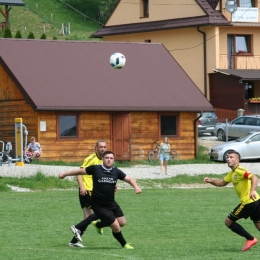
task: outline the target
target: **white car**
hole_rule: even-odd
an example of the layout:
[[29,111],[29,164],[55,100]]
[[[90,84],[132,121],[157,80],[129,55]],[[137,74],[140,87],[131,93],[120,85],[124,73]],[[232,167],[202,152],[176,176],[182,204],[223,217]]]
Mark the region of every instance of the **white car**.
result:
[[256,159],[260,158],[260,132],[249,132],[235,141],[231,141],[212,147],[209,153],[210,159],[216,161],[222,161],[226,162],[226,158],[228,153],[232,150],[234,150],[240,153],[241,159],[241,160]]

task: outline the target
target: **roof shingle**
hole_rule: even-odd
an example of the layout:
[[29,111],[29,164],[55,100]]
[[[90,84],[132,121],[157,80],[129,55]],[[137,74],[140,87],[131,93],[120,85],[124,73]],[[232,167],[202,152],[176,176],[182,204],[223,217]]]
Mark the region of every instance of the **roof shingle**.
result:
[[19,6],[23,6],[25,5],[23,1],[21,0],[0,0],[0,5],[6,5]]
[[[213,107],[162,44],[145,43],[101,42],[59,41],[16,39],[2,39],[0,41],[0,63],[6,70],[26,99],[35,110],[52,110],[104,111],[199,111],[213,110]],[[120,70],[113,69],[109,63],[110,55],[116,52],[122,52],[126,58],[126,66]]]
[[221,26],[232,26],[230,22],[218,11],[214,10],[212,7],[215,3],[210,4],[205,0],[195,0],[205,12],[205,16],[201,16],[193,17],[164,20],[149,22],[137,23],[112,26],[105,26],[96,32],[91,35],[92,38],[98,38],[106,36],[115,35],[136,33],[140,33],[144,32],[165,30],[183,28],[202,26],[212,25]]

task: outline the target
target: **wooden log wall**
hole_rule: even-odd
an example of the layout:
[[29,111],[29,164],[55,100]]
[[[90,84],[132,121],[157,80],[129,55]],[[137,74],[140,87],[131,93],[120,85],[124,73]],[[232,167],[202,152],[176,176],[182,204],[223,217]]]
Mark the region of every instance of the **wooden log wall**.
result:
[[[153,142],[158,139],[159,139],[158,143],[160,144],[163,140],[163,138],[159,138],[159,114],[156,112],[131,112],[131,138],[132,160],[146,160],[148,157],[148,152],[154,148]],[[194,121],[196,118],[196,113],[186,112],[181,112],[179,115],[179,135],[175,138],[170,138],[171,149],[177,150],[180,155],[181,159],[193,159],[195,155],[195,143],[194,138],[195,132],[194,125]]]
[[[41,143],[43,153],[40,159],[50,161],[76,161],[80,164],[84,158],[94,152],[94,146],[97,140],[102,139],[106,140],[108,149],[112,149],[112,118],[110,112],[80,112],[80,131],[79,138],[75,140],[62,140],[57,138],[57,112],[34,111],[29,104],[27,104],[23,96],[14,84],[1,65],[0,67],[0,140],[15,143],[14,122],[15,118],[21,118],[29,133],[28,140],[33,136]],[[153,142],[159,138],[159,144],[164,140],[159,137],[159,112],[131,112],[131,151],[132,153],[131,160],[147,160],[148,152],[154,147]],[[181,159],[193,159],[195,154],[194,121],[196,117],[196,112],[179,112],[178,131],[178,136],[175,138],[170,138],[171,149],[177,150],[180,155]],[[46,131],[40,131],[40,121],[46,122]]]

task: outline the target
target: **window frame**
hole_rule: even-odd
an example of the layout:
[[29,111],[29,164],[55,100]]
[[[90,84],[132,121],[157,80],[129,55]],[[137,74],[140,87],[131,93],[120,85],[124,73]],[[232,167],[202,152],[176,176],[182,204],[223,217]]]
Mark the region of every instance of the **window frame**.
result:
[[[164,113],[159,113],[158,117],[159,125],[159,138],[162,138],[167,137],[173,139],[174,139],[180,138],[180,114],[178,113],[166,113],[162,112]],[[176,135],[163,135],[161,132],[161,117],[164,116],[172,116],[176,117]]]
[[[76,140],[80,139],[80,113],[76,112],[60,112],[56,113],[56,121],[57,125],[56,130],[57,140]],[[60,116],[76,116],[76,136],[60,136]]]
[[[256,6],[256,1],[255,0],[251,0],[252,7],[251,5],[251,7],[247,6],[250,8],[255,8]],[[241,6],[241,2],[244,0],[238,0],[237,2],[237,6],[240,7],[248,7],[246,6]],[[250,0],[245,0],[248,1]]]
[[[230,44],[228,40],[228,48],[233,48],[234,48],[233,53],[231,52],[232,55],[253,55],[253,44],[252,46],[253,40],[253,35],[251,34],[228,34],[227,37],[230,37],[230,42],[231,40]],[[249,49],[248,52],[239,52],[239,49],[237,52],[237,44],[236,37],[247,37],[248,39],[248,44],[247,48]],[[233,45],[233,47],[232,46],[230,47],[229,44]],[[233,40],[231,39],[233,38]],[[232,35],[232,38],[231,37]],[[233,44],[232,42],[233,41]]]

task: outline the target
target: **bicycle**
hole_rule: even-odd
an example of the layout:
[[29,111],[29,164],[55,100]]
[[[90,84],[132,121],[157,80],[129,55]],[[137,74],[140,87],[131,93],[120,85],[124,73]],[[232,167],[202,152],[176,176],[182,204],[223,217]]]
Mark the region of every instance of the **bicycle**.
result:
[[[153,143],[155,146],[156,147],[152,150],[148,152],[148,160],[151,162],[159,159],[159,151],[160,145],[158,143],[158,139]],[[170,153],[170,161],[175,160],[179,161],[180,157],[177,151],[175,150],[171,150]]]

